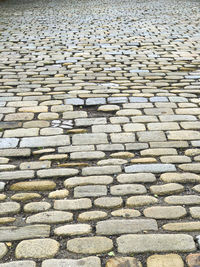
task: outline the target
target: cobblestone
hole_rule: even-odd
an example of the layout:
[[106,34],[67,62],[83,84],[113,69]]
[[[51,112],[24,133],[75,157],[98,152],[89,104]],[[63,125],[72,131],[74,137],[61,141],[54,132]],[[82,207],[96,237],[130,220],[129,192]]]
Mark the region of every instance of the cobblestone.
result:
[[[197,1],[158,0],[153,2],[132,0],[88,1],[61,0],[57,1],[37,0],[37,2],[22,0],[0,0],[0,32],[1,36],[0,49],[0,240],[0,266],[14,267],[91,266],[102,267],[137,266],[158,267],[178,267],[199,265],[198,254],[189,254],[199,249],[200,187],[200,107],[199,93],[200,77],[200,54],[199,50],[200,24]],[[174,251],[178,254],[166,254]]]

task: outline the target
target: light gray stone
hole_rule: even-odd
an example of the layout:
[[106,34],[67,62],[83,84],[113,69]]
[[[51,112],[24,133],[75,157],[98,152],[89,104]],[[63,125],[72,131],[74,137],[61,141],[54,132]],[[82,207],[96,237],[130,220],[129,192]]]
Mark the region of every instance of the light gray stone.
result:
[[110,191],[111,195],[130,195],[145,194],[147,191],[145,187],[145,186],[137,184],[131,185],[133,184],[124,184],[122,185],[115,185],[110,187]]
[[36,263],[33,261],[29,260],[26,260],[22,261],[14,261],[6,263],[4,263],[0,264],[0,267],[36,267]]
[[60,223],[69,222],[73,220],[73,214],[69,212],[59,211],[46,211],[48,212],[44,212],[38,213],[34,215],[27,217],[26,222],[27,223],[44,223],[49,224]]
[[117,177],[117,181],[120,183],[148,183],[155,182],[156,180],[156,178],[154,174],[150,173],[136,173],[126,174],[122,173],[124,174],[119,174]]
[[104,253],[109,251],[113,248],[113,244],[112,240],[106,237],[96,236],[94,237],[88,237],[78,238],[72,239],[67,242],[67,250],[69,250],[71,252],[79,254],[93,254]]
[[88,185],[84,186],[77,186],[74,190],[74,196],[75,198],[84,197],[94,197],[107,195],[107,187],[103,185]]
[[188,252],[195,251],[196,247],[192,236],[184,234],[148,234],[144,235],[138,234],[132,235],[134,234],[130,234],[128,235],[123,235],[118,238],[117,237],[118,251],[120,253],[135,253],[158,252],[175,252],[173,251],[182,252]]
[[42,178],[57,177],[61,177],[65,176],[63,177],[72,176],[78,174],[79,171],[77,169],[69,168],[59,168],[61,169],[56,168],[58,169],[53,169],[41,170],[37,171],[37,173],[38,177]]
[[0,203],[0,215],[13,214],[17,214],[20,210],[20,204],[16,202],[13,202],[9,201],[11,202],[6,202]]
[[176,167],[174,165],[170,164],[138,164],[140,165],[137,164],[133,165],[125,167],[125,172],[128,173],[146,172],[156,173],[169,172],[176,171]]
[[[42,262],[42,267],[81,267],[79,266],[84,267],[101,267],[101,262],[99,258],[95,256],[90,256],[92,257],[82,258],[77,260],[75,259],[49,259]],[[24,267],[23,265],[22,267]]]
[[49,147],[62,146],[69,145],[70,143],[69,136],[65,135],[60,135],[56,136],[48,136],[32,137],[22,138],[20,142],[20,147]]
[[31,226],[15,227],[17,226],[5,227],[0,227],[0,241],[13,241],[27,239],[35,238],[40,237],[48,237],[50,234],[50,226],[48,225],[29,225]]
[[97,235],[116,235],[128,233],[135,233],[145,231],[151,231],[158,230],[158,228],[157,224],[155,220],[141,219],[136,219],[132,220],[128,219],[124,220],[116,220],[112,219],[114,220],[107,220],[98,222],[96,226],[96,231]]
[[1,138],[0,141],[0,148],[3,149],[9,148],[13,148],[17,147],[19,140],[18,138]]
[[107,134],[103,133],[89,133],[85,134],[77,134],[72,137],[72,141],[73,145],[79,145],[96,144],[104,144],[108,143],[107,136]]
[[14,171],[0,172],[0,180],[16,180],[29,179],[34,178],[34,171],[32,170],[23,170],[21,171]]
[[69,224],[71,225],[66,225],[55,228],[54,233],[59,236],[69,236],[80,235],[89,234],[92,230],[91,226],[88,224]]
[[74,199],[66,200],[55,200],[54,205],[54,209],[61,210],[77,210],[88,209],[92,207],[92,203],[90,199],[86,198],[81,198],[83,199],[78,199],[72,200]]

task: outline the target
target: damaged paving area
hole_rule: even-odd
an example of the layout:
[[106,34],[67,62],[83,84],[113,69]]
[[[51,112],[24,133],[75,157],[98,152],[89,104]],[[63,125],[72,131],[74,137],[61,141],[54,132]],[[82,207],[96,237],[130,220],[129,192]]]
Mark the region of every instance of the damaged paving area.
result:
[[0,267],[188,267],[200,266],[200,88],[200,2],[195,0],[159,0],[155,1],[123,0],[56,0],[6,0],[0,2]]

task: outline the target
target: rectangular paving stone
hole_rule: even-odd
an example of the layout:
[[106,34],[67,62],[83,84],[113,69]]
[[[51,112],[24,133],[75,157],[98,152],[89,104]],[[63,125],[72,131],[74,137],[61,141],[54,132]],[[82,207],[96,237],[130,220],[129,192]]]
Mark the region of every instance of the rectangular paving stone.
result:
[[149,142],[157,140],[158,141],[166,141],[166,137],[164,132],[162,131],[146,131],[142,132],[138,132],[137,135],[140,143],[141,142]]
[[17,147],[19,140],[18,138],[1,138],[0,141],[0,149],[13,148]]
[[0,154],[1,156],[10,157],[29,157],[31,153],[31,150],[29,149],[0,149]]
[[[52,259],[44,260],[42,263],[42,267],[81,267],[101,267],[101,263],[100,258],[99,258],[95,256],[92,256],[90,257],[78,259]],[[7,267],[12,267],[13,266],[9,266]],[[21,267],[25,267],[27,266],[23,266]],[[2,267],[4,267],[3,265]],[[4,266],[6,267],[8,266]],[[18,267],[17,265],[16,267]],[[29,267],[28,265],[27,267]]]
[[131,234],[127,235],[123,235],[118,238],[117,237],[118,252],[121,253],[135,253],[158,252],[175,252],[173,251],[182,252],[188,252],[195,251],[196,249],[195,243],[192,236],[184,234],[134,234]]
[[14,261],[0,264],[0,267],[36,267],[36,263],[34,261],[28,260],[25,260],[21,261]]
[[165,122],[176,121],[193,121],[198,119],[195,116],[191,115],[160,115],[159,117],[161,121],[167,121]]
[[107,120],[107,119],[103,117],[101,118],[85,118],[75,119],[75,125],[78,126],[87,126],[102,124],[106,124]]
[[101,144],[103,145],[99,145],[95,146],[97,147],[97,150],[102,151],[123,151],[124,149],[124,145],[122,144]]
[[58,177],[65,177],[72,176],[78,174],[78,169],[68,168],[62,168],[58,169],[54,168],[56,169],[49,169],[45,170],[47,169],[37,171],[37,176],[41,178]]
[[108,143],[107,134],[103,133],[87,133],[85,134],[77,134],[72,137],[72,141],[73,145],[79,145],[96,144],[104,144]]
[[172,164],[136,164],[134,165],[133,165],[125,167],[125,172],[128,173],[146,172],[154,173],[171,172],[176,171],[176,167]]
[[92,203],[90,199],[88,198],[80,198],[82,199],[78,199],[60,200],[55,200],[54,205],[54,209],[59,210],[77,210],[88,209],[92,207]]
[[0,241],[12,241],[28,239],[40,237],[49,237],[50,235],[50,226],[48,225],[30,225],[32,226],[15,227],[17,226],[1,227],[0,228]]
[[94,145],[90,145],[74,146],[70,145],[68,146],[58,147],[58,152],[61,153],[79,152],[83,152],[87,153],[84,151],[94,151],[95,149]]
[[58,136],[48,136],[42,137],[44,136],[36,137],[32,137],[22,138],[22,140],[20,142],[20,147],[43,147],[60,146],[69,145],[70,143],[70,141],[69,136],[65,135],[60,135]]
[[106,99],[104,98],[89,98],[87,99],[86,100],[86,105],[99,105],[106,104]]
[[128,219],[124,220],[117,220],[112,219],[114,220],[107,220],[98,222],[96,226],[96,231],[97,235],[116,235],[128,233],[135,233],[143,231],[151,231],[158,230],[158,228],[156,220],[152,219],[136,219],[132,220]]
[[24,170],[22,171],[14,171],[0,172],[0,180],[11,180],[11,181],[13,180],[28,179],[34,178],[34,171],[32,170]]
[[107,187],[103,185],[87,185],[85,186],[79,186],[75,187],[74,192],[74,196],[75,198],[86,197],[94,197],[107,195]]
[[86,167],[82,169],[82,175],[92,175],[113,174],[120,173],[122,171],[121,166],[118,166],[114,165],[116,166],[111,165],[111,166],[94,167]]

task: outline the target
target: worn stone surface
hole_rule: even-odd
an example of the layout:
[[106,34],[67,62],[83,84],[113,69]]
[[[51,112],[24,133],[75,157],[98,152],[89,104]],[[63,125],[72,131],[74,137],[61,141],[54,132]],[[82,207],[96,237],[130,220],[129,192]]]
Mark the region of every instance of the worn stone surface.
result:
[[47,212],[38,213],[34,215],[27,217],[26,222],[27,223],[44,223],[49,224],[69,222],[72,221],[73,217],[73,214],[68,212],[58,211],[45,211]]
[[171,266],[176,267],[184,267],[184,263],[182,259],[179,255],[175,254],[167,254],[165,255],[153,255],[149,257],[148,256],[147,263],[147,267],[156,267],[158,266],[163,267],[167,267]]
[[115,235],[127,233],[135,233],[143,231],[157,230],[157,224],[155,220],[139,219],[135,219],[133,220],[108,220],[102,221],[97,223],[96,228],[96,233],[99,235]]
[[194,267],[200,265],[200,253],[197,253],[193,254],[189,254],[186,258],[187,265],[190,267]]
[[88,254],[96,254],[110,251],[113,247],[113,243],[112,240],[106,237],[97,236],[95,237],[90,237],[78,238],[72,239],[67,242],[67,250],[68,250],[75,253]]
[[156,252],[172,252],[175,250],[181,252],[186,252],[195,251],[196,249],[194,241],[192,237],[188,235],[184,234],[173,234],[175,235],[169,234],[148,234],[144,235],[138,234],[133,235],[131,234],[129,235],[122,235],[121,237],[117,238],[118,249],[119,253],[135,253]]
[[118,267],[122,266],[137,267],[142,267],[142,265],[136,258],[132,257],[119,257],[117,258],[113,258],[109,259],[106,263],[106,266],[104,267]]
[[26,240],[22,241],[17,245],[15,253],[17,259],[26,258],[51,258],[55,256],[59,249],[59,243],[56,241],[52,239],[48,238],[49,239],[38,239]]
[[187,214],[186,209],[180,206],[154,206],[156,207],[151,207],[144,209],[143,214],[147,217],[158,219],[177,219],[185,216]]
[[90,256],[90,257],[78,259],[79,260],[73,259],[52,259],[44,260],[42,263],[42,267],[66,267],[64,266],[77,267],[81,266],[84,267],[91,267],[89,266],[101,267],[101,262],[99,258],[95,256]]
[[34,225],[30,226],[18,227],[13,226],[7,227],[1,227],[0,230],[0,241],[11,241],[27,239],[39,237],[48,237],[50,234],[50,226],[48,225]]

